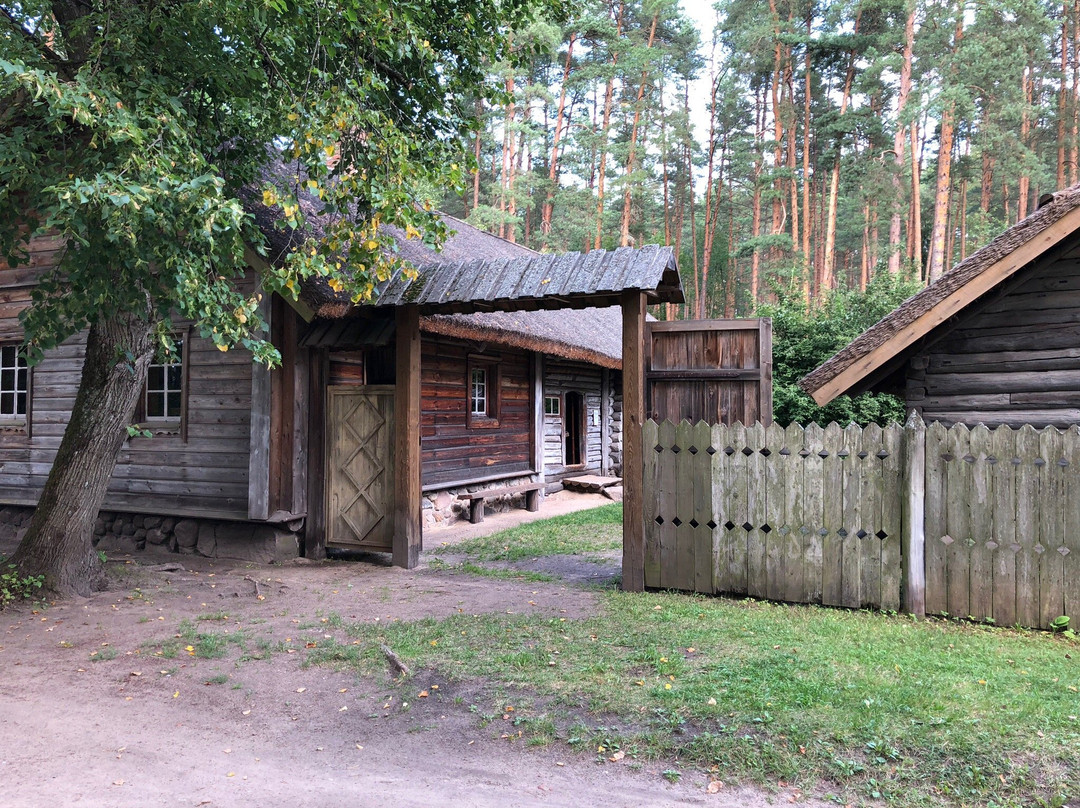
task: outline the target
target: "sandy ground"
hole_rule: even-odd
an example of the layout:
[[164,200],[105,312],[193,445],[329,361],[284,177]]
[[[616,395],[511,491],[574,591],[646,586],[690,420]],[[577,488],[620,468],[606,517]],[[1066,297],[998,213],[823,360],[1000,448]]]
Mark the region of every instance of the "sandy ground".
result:
[[[467,709],[476,687],[419,672],[400,690],[383,678],[302,665],[308,643],[350,639],[326,616],[336,614],[349,621],[404,620],[466,612],[527,612],[574,617],[592,612],[595,594],[572,583],[536,583],[482,579],[422,568],[410,572],[367,561],[302,563],[275,566],[237,565],[193,557],[140,555],[131,563],[112,561],[114,589],[88,598],[62,602],[36,612],[24,606],[0,614],[0,806],[42,806],[442,806],[757,806],[792,803],[799,795],[787,788],[771,793],[729,787],[707,794],[708,775],[687,770],[675,785],[660,776],[672,761],[597,763],[594,756],[576,753],[563,744],[531,749],[498,722],[485,726]],[[244,630],[294,650],[242,662],[234,645],[224,659],[154,657],[153,650],[174,637],[180,622],[212,614],[228,618],[197,623],[202,631]],[[482,526],[430,531],[425,542],[441,554],[460,537],[533,517],[519,512],[488,518]],[[553,502],[540,515],[577,505]],[[430,693],[402,707],[413,689]],[[183,565],[181,569],[162,569],[161,562]]]

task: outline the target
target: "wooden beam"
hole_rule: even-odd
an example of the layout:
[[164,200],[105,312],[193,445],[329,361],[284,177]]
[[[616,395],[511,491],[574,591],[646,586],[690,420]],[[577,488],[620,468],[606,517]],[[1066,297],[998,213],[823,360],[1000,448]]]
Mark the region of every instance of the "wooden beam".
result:
[[759,381],[759,407],[760,421],[767,426],[773,423],[773,385],[772,381],[773,371],[772,353],[773,349],[773,332],[771,318],[760,318],[758,322],[759,332],[759,343],[758,347],[760,376]]
[[312,560],[323,560],[326,555],[326,497],[325,482],[327,471],[325,463],[326,443],[326,384],[329,362],[328,351],[324,349],[309,349],[308,373],[307,496],[307,518],[305,523],[304,550],[305,557]]
[[904,611],[921,618],[925,614],[925,453],[926,427],[918,412],[911,410],[903,431],[904,457],[902,507],[902,552],[901,603]]
[[417,566],[422,545],[421,510],[421,438],[420,434],[421,398],[419,311],[415,304],[396,308],[396,390],[394,410],[395,452],[394,465],[394,506],[393,565],[411,569]]
[[[532,395],[533,415],[531,428],[532,450],[532,466],[538,482],[543,483],[545,479],[544,456],[544,411],[545,406],[544,393],[544,355],[538,352],[533,352],[531,373],[532,377]],[[543,494],[541,487],[541,499]]]
[[611,424],[612,394],[611,373],[607,367],[601,369],[601,474],[607,477],[611,472],[611,436],[610,432]]
[[[260,275],[265,274],[270,268],[266,260],[261,256],[249,245],[245,245],[245,262]],[[298,298],[297,300],[290,300],[283,298],[303,319],[306,322],[310,323],[315,318],[315,312],[308,305]]]
[[881,344],[870,350],[812,393],[812,397],[819,406],[823,406],[856,385],[860,380],[964,309],[970,304],[1019,271],[1080,228],[1080,208],[1075,208],[1031,239],[983,270],[903,328],[887,337]]
[[[248,491],[248,518],[255,520],[265,520],[269,515],[271,416],[271,371],[265,364],[255,363],[252,369]],[[259,314],[270,328],[271,324],[271,301],[269,295],[263,294],[258,309]]]
[[648,381],[672,381],[693,380],[697,381],[720,380],[745,381],[760,381],[764,375],[764,368],[683,368],[674,369],[649,370],[646,374]]
[[644,361],[645,295],[639,291],[629,291],[622,294],[623,327],[622,331],[623,381],[623,541],[622,589],[629,591],[642,591],[644,587],[644,564],[645,548],[643,498],[643,471],[642,430],[645,418],[644,387]]

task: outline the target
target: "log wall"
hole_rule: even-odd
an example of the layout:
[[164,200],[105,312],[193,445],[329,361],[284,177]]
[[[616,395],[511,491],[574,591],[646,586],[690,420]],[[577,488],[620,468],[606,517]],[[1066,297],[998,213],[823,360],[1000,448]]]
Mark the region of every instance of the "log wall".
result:
[[[238,350],[221,353],[208,341],[193,336],[185,348],[188,363],[186,424],[182,434],[160,434],[150,438],[129,438],[122,450],[104,505],[107,510],[244,519],[248,514],[248,489],[252,362],[249,352]],[[0,438],[0,504],[36,505],[67,423],[81,376],[86,334],[77,335],[52,351],[31,371],[28,429],[8,429]],[[17,342],[23,337],[17,314],[30,303],[30,290],[44,271],[59,262],[62,245],[58,240],[45,238],[33,242],[30,264],[12,269],[0,261],[0,341]]]
[[[480,354],[468,344],[454,339],[424,334],[421,346],[421,427],[422,481],[425,488],[532,472],[532,405],[531,360],[528,353],[513,349],[489,349]],[[468,421],[468,366],[470,354],[497,363],[499,383],[498,396],[498,426],[470,427]]]
[[906,384],[907,406],[919,410],[926,421],[940,420],[948,424],[957,423],[1020,426],[1024,424],[1065,427],[1080,420],[1080,259],[1066,258],[1037,269],[998,300],[989,303],[930,348],[909,360]]

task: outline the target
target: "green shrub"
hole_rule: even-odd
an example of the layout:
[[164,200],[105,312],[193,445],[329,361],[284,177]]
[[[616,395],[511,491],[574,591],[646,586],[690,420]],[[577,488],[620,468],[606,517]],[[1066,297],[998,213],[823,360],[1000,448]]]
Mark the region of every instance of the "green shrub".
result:
[[16,601],[30,599],[40,591],[44,583],[44,576],[23,576],[13,564],[7,563],[5,558],[0,557],[0,610]]

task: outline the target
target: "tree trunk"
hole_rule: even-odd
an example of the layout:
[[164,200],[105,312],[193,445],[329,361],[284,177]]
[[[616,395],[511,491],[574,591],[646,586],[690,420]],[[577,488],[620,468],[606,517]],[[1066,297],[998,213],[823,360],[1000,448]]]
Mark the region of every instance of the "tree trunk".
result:
[[[821,283],[822,291],[827,291],[835,285],[835,249],[839,180],[842,157],[842,144],[838,142],[836,156],[830,178],[827,215],[824,262],[821,274]],[[849,61],[846,72],[839,115],[842,120],[848,108],[855,71],[856,53],[854,47],[849,53]],[[854,23],[854,35],[859,34],[860,14],[857,13]]]
[[[29,529],[10,561],[25,575],[45,575],[45,588],[59,595],[87,595],[104,584],[104,571],[92,545],[93,528],[144,382],[147,366],[152,355],[151,325],[145,313],[120,313],[105,317],[90,327],[82,376],[72,413]],[[134,365],[118,361],[117,356],[135,356]]]
[[1067,103],[1068,82],[1067,78],[1068,62],[1068,3],[1064,3],[1062,7],[1062,16],[1060,46],[1060,71],[1061,75],[1058,96],[1056,130],[1057,144],[1057,190],[1064,189],[1066,180],[1065,119]]
[[921,211],[921,153],[919,143],[919,125],[917,120],[912,122],[910,130],[911,152],[910,158],[911,162],[912,186],[911,229],[909,240],[908,258],[914,268],[915,277],[922,278]]
[[555,194],[558,183],[559,146],[562,130],[564,125],[565,105],[567,93],[567,85],[571,70],[573,49],[576,39],[576,34],[572,33],[569,38],[566,58],[560,90],[558,106],[552,141],[552,148],[549,166],[549,183],[541,217],[541,231],[545,236],[550,233]]
[[[630,224],[632,200],[632,175],[635,168],[636,152],[642,103],[648,83],[648,65],[641,72],[641,78],[634,106],[630,139],[625,173],[626,177],[624,192],[621,226],[621,246],[630,246]],[[653,14],[646,50],[651,50],[654,44],[658,20],[659,12]]]
[[901,227],[901,211],[899,206],[901,198],[901,176],[904,166],[905,127],[903,123],[903,113],[910,95],[912,83],[912,61],[916,4],[911,2],[905,24],[903,55],[901,66],[900,85],[897,103],[897,126],[894,138],[894,152],[895,170],[892,183],[895,196],[893,202],[894,208],[890,221],[888,255],[888,271],[895,276],[899,273],[901,261],[900,245]]
[[[611,51],[611,72],[606,85],[599,164],[597,182],[597,199],[596,222],[593,249],[600,249],[602,242],[603,221],[605,200],[604,191],[611,114],[614,92],[614,82],[619,56],[618,51]],[[616,44],[622,36],[623,8],[621,4],[616,21]]]

